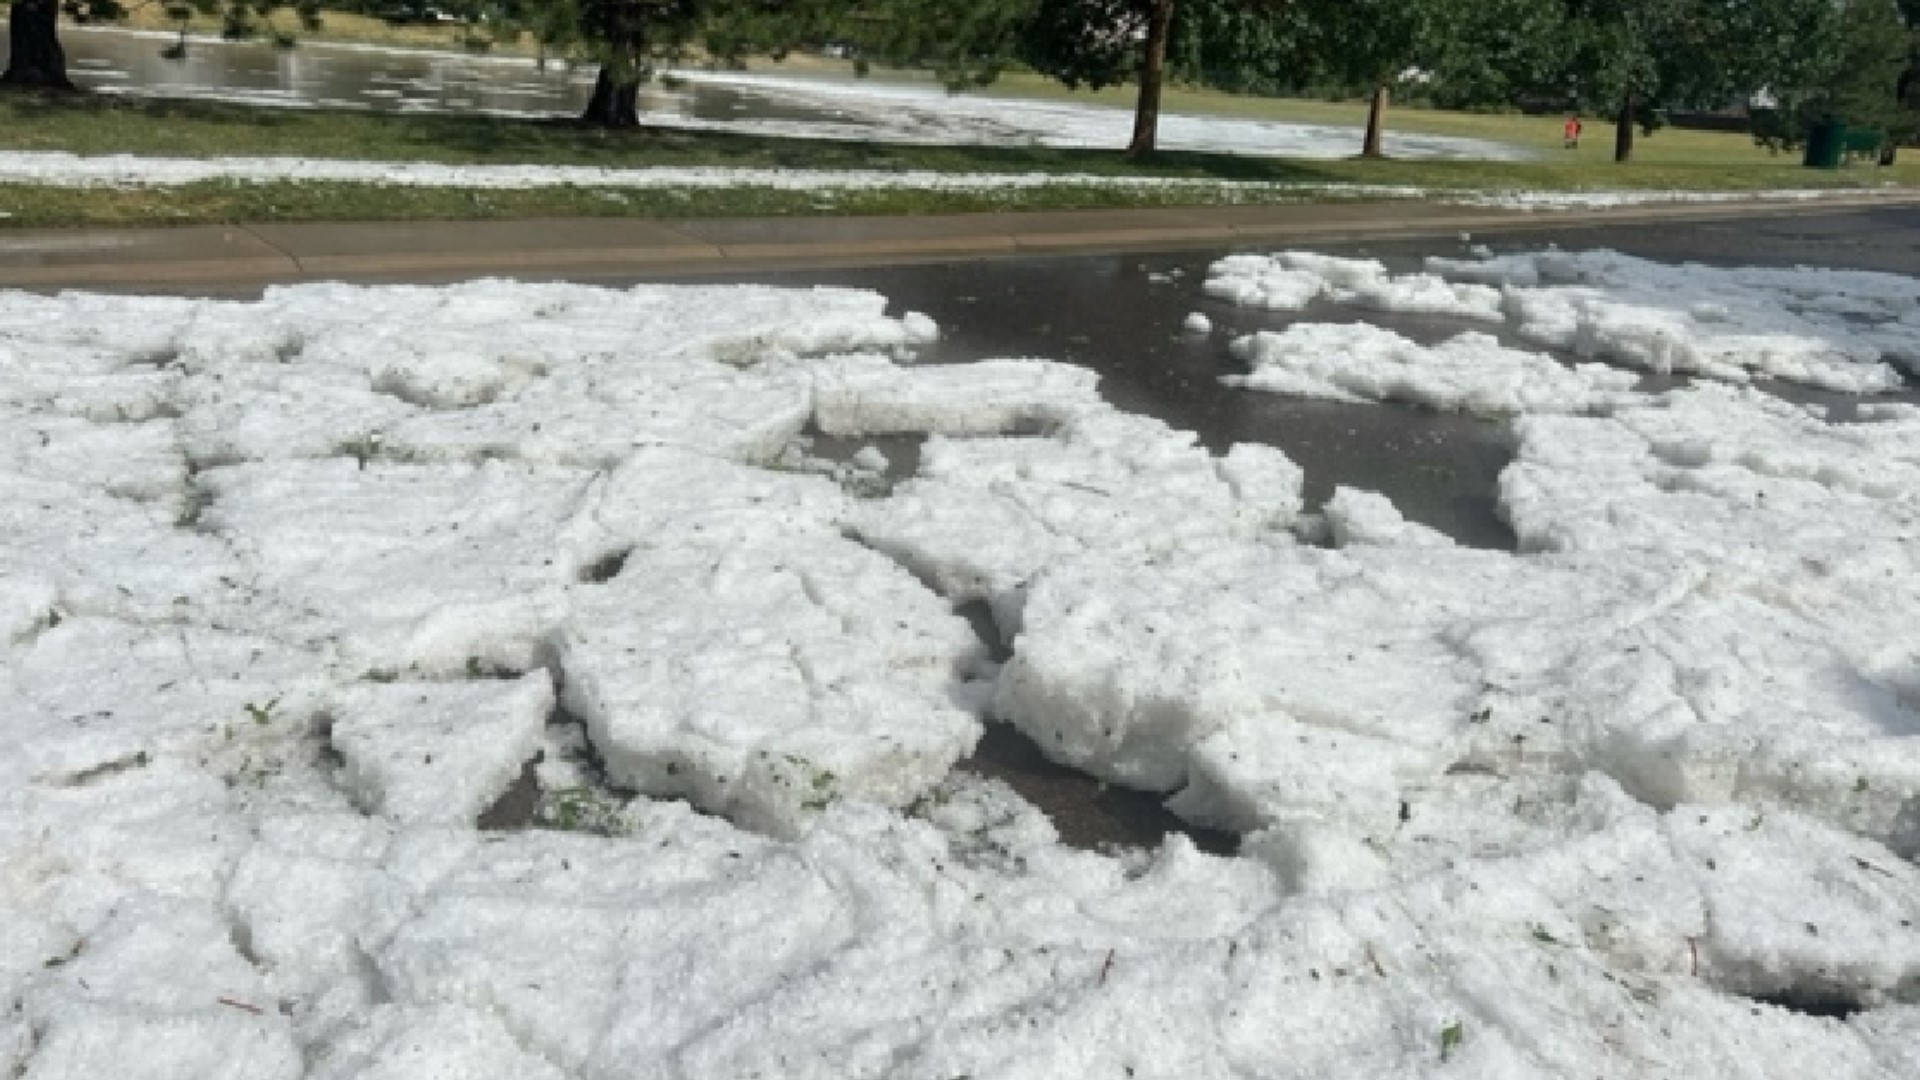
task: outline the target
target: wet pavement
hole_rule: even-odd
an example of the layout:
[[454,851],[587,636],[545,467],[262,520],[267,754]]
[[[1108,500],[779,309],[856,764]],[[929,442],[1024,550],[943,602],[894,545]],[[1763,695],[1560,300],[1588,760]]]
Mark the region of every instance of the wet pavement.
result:
[[[1277,445],[1306,470],[1308,509],[1316,508],[1338,484],[1378,491],[1390,497],[1408,518],[1439,528],[1464,544],[1510,550],[1514,538],[1497,511],[1497,477],[1512,456],[1508,424],[1402,405],[1357,405],[1301,400],[1229,387],[1219,377],[1237,369],[1226,348],[1233,337],[1298,321],[1369,321],[1427,343],[1488,325],[1467,320],[1318,307],[1301,313],[1256,312],[1205,298],[1199,290],[1208,265],[1227,251],[1092,256],[748,275],[758,283],[868,287],[889,296],[895,311],[920,310],[940,322],[945,340],[924,355],[923,362],[956,363],[995,357],[1035,357],[1085,365],[1102,373],[1102,392],[1111,403],[1195,432],[1216,453],[1245,440]],[[1920,210],[1890,209],[1806,217],[1689,224],[1666,223],[1311,247],[1328,253],[1379,258],[1397,270],[1413,270],[1426,255],[1463,256],[1470,244],[1485,244],[1496,252],[1609,248],[1652,259],[1732,265],[1814,265],[1920,275]],[[1233,837],[1187,826],[1160,805],[1158,796],[1115,788],[1048,760],[1036,745],[1006,725],[994,724],[976,754],[960,767],[1003,780],[1050,815],[1065,841],[1081,846],[1153,845],[1169,832],[1184,832],[1207,851],[1231,851]],[[1838,406],[1843,418],[1857,398],[1764,382],[1763,387],[1797,401]],[[1186,315],[1198,311],[1214,323],[1207,335],[1181,331]],[[1882,398],[1920,402],[1919,391]],[[1502,333],[1506,344],[1538,349]],[[1647,390],[1675,383],[1648,378]]]
[[1173,832],[1187,836],[1201,850],[1220,855],[1233,854],[1240,838],[1231,833],[1192,826],[1175,817],[1154,795],[1110,785],[1087,774],[1047,759],[1036,744],[1009,724],[991,722],[973,755],[958,768],[1003,782],[1048,816],[1063,844],[1093,850],[1121,847],[1155,847]]
[[[1478,238],[1499,252],[1533,250],[1548,242],[1570,249],[1611,248],[1648,259],[1730,266],[1806,266],[1874,271],[1920,276],[1920,209],[1891,206],[1836,213],[1777,214],[1726,220],[1629,225],[1596,224],[1572,229],[1509,235],[1491,234]],[[1383,243],[1375,247],[1381,254],[1416,251],[1421,245]]]
[[[767,272],[727,278],[785,285],[836,285],[874,289],[889,297],[895,311],[923,311],[942,325],[944,340],[923,355],[923,363],[956,363],[987,358],[1034,357],[1084,365],[1100,372],[1102,393],[1112,404],[1193,432],[1217,453],[1239,442],[1262,442],[1282,449],[1306,471],[1306,506],[1316,508],[1340,485],[1387,494],[1406,516],[1472,546],[1510,550],[1514,536],[1497,512],[1497,476],[1512,457],[1508,424],[1410,406],[1345,404],[1292,398],[1229,387],[1219,377],[1241,369],[1226,348],[1234,337],[1304,321],[1369,322],[1430,344],[1466,331],[1492,332],[1487,324],[1463,319],[1353,310],[1324,304],[1299,313],[1255,311],[1208,298],[1200,293],[1207,267],[1229,250],[1206,251],[979,261],[857,270]],[[1607,247],[1652,259],[1734,265],[1813,265],[1920,275],[1920,209],[1887,209],[1824,215],[1693,223],[1659,223],[1308,247],[1327,253],[1378,258],[1397,270],[1412,270],[1428,255],[1466,256],[1468,246],[1484,244],[1498,253],[1539,250],[1550,245],[1575,250]],[[1762,387],[1797,401],[1837,406],[1843,417],[1857,398],[1764,381]],[[1192,311],[1205,314],[1214,326],[1209,334],[1186,333],[1181,326]],[[1539,347],[1501,331],[1503,344],[1539,351]],[[1648,378],[1644,387],[1657,390],[1675,381]],[[1888,399],[1920,401],[1912,391]]]
[[[1377,490],[1391,496],[1407,515],[1476,546],[1510,548],[1513,536],[1495,514],[1494,483],[1511,454],[1504,427],[1464,416],[1297,399],[1228,387],[1219,377],[1242,369],[1226,353],[1231,338],[1304,318],[1354,318],[1350,314],[1318,310],[1299,316],[1242,309],[1199,295],[1206,268],[1218,254],[1109,256],[904,267],[878,271],[762,275],[768,283],[852,285],[880,290],[898,310],[924,311],[942,326],[945,339],[920,357],[924,363],[956,363],[988,358],[1040,358],[1085,365],[1102,373],[1101,392],[1112,404],[1193,432],[1216,453],[1242,441],[1277,445],[1307,471],[1309,508],[1319,505],[1338,484]],[[1434,338],[1458,331],[1438,320],[1398,320],[1410,336]],[[1205,313],[1215,326],[1207,335],[1180,330],[1188,313]]]

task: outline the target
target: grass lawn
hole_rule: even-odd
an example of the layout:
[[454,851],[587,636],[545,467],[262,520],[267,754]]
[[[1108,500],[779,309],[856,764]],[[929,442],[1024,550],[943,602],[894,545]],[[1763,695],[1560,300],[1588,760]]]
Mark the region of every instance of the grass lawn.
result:
[[[1886,170],[1865,165],[1836,171],[1803,170],[1792,157],[1774,157],[1737,134],[1668,130],[1640,139],[1634,163],[1613,164],[1611,126],[1590,120],[1586,143],[1576,152],[1559,148],[1559,118],[1394,109],[1388,123],[1399,130],[1489,139],[1537,149],[1540,161],[1310,161],[1168,151],[1145,163],[1125,162],[1116,151],[1005,147],[919,147],[690,132],[607,132],[564,122],[345,111],[272,109],[213,103],[0,93],[0,125],[7,149],[174,156],[280,156],[486,164],[557,164],[620,167],[683,166],[1073,173],[1100,176],[1158,176],[1252,182],[1403,185],[1447,189],[1609,190],[1614,189],[1742,190],[1920,183],[1920,157]],[[405,189],[375,185],[217,182],[154,190],[79,190],[0,184],[0,225],[42,225],[589,215],[649,217],[933,212],[1184,204],[1298,197],[1284,192],[1065,189],[965,194],[899,191],[836,195],[758,190],[617,191],[566,189],[507,192]],[[1363,104],[1245,97],[1176,87],[1167,94],[1167,111],[1354,126],[1364,121]],[[458,27],[391,27],[375,19],[329,14],[323,36],[401,45],[447,45],[457,40]],[[990,94],[1087,100],[1129,108],[1129,90],[1077,94],[1041,77],[1015,73],[986,91]],[[845,74],[844,64],[811,58],[755,67],[801,76]]]

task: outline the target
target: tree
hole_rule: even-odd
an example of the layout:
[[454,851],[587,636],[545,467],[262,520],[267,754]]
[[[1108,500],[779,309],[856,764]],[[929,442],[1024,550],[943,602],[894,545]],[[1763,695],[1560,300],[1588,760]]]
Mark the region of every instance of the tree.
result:
[[1561,4],[1539,0],[1483,0],[1477,3],[1454,4],[1440,17],[1432,20],[1420,63],[1428,78],[1421,88],[1425,98],[1442,107],[1459,109],[1492,106],[1510,107],[1533,95],[1539,88],[1554,85],[1566,65],[1564,11]]
[[[1907,30],[1908,50],[1906,60],[1896,82],[1895,97],[1913,116],[1920,116],[1920,0],[1899,0],[1900,15]],[[1896,144],[1890,142],[1883,164],[1891,164]],[[1909,128],[1909,137],[1920,134]]]
[[1300,0],[1290,7],[1293,39],[1290,52],[1301,61],[1292,90],[1310,84],[1362,91],[1370,100],[1362,151],[1364,157],[1381,158],[1387,110],[1396,87],[1409,85],[1429,100],[1452,107],[1508,105],[1557,77],[1565,62],[1562,0]]
[[860,6],[851,34],[872,54],[893,62],[933,67],[953,87],[991,82],[1010,63],[1021,63],[1072,88],[1100,89],[1133,81],[1138,87],[1132,132],[1126,154],[1140,158],[1156,151],[1163,88],[1170,77],[1204,79],[1208,69],[1186,66],[1186,59],[1223,60],[1244,72],[1248,55],[1274,38],[1263,34],[1210,36],[1209,31],[1248,29],[1255,17],[1283,10],[1284,0],[879,0]]
[[1373,159],[1381,156],[1385,114],[1393,86],[1417,64],[1431,35],[1429,25],[1439,0],[1302,0],[1307,53],[1314,59],[1316,72],[1330,81],[1363,89],[1371,97],[1361,155]]
[[829,16],[847,6],[844,0],[519,0],[514,28],[532,31],[544,49],[570,50],[598,63],[595,85],[580,119],[585,123],[613,128],[639,127],[638,92],[657,65],[683,59],[697,50],[707,61],[734,63],[750,53],[780,55],[797,42],[819,34],[831,24]]
[[891,62],[932,67],[952,88],[989,83],[1010,63],[1020,62],[1073,88],[1100,89],[1134,80],[1139,87],[1128,157],[1141,157],[1155,150],[1168,47],[1177,6],[1176,0],[913,0],[879,0],[870,10],[862,45]]
[[57,35],[58,6],[54,0],[12,0],[9,13],[10,56],[7,69],[0,77],[0,84],[41,89],[72,90],[73,86],[67,74],[65,53]]
[[1159,116],[1166,73],[1166,62],[1176,8],[1176,0],[1043,0],[1035,17],[1028,25],[1019,58],[1039,71],[1076,88],[1084,85],[1094,89],[1135,79],[1137,90],[1134,124],[1126,153],[1132,159],[1152,154],[1156,148]]
[[[1126,153],[1131,159],[1150,155],[1155,151],[1164,84],[1170,76],[1203,85],[1217,85],[1210,76],[1226,69],[1237,82],[1249,68],[1269,67],[1291,55],[1289,39],[1274,31],[1272,23],[1296,0],[1178,0],[1075,0],[1080,17],[1079,39],[1086,43],[1090,26],[1094,37],[1114,41],[1117,27],[1127,27],[1124,40],[1135,42],[1134,65],[1138,91],[1132,134]],[[1100,83],[1086,76],[1093,68],[1071,54],[1044,49],[1049,38],[1043,34],[1031,41],[1025,59],[1037,69],[1072,85],[1077,74],[1096,88]],[[1125,55],[1108,53],[1106,72],[1123,72],[1128,64]]]
[[609,127],[639,127],[637,100],[639,87],[651,73],[652,60],[661,55],[677,55],[692,37],[699,11],[695,0],[577,0],[575,32],[589,45],[599,65],[594,88],[582,117],[584,122]]
[[1040,13],[1042,0],[865,0],[843,9],[830,23],[832,38],[851,43],[863,60],[871,59],[894,65],[933,71],[951,90],[991,83],[1022,50],[1024,41]]
[[1776,107],[1756,119],[1755,138],[1763,145],[1778,148],[1797,147],[1816,121],[1832,119],[1856,128],[1879,130],[1897,138],[1913,134],[1916,114],[1906,95],[1911,88],[1911,64],[1915,39],[1896,0],[1838,0],[1821,32],[1804,43],[1805,62],[1799,78],[1775,89]]
[[[228,40],[245,40],[263,36],[286,48],[295,44],[296,34],[273,21],[276,10],[282,7],[292,7],[298,24],[305,30],[316,30],[321,26],[320,0],[222,0],[169,0],[165,10],[184,28],[193,14],[217,17],[221,23],[221,36]],[[92,0],[97,4],[103,0]]]
[[1572,105],[1615,116],[1615,161],[1631,160],[1636,130],[1653,131],[1664,109],[1679,107],[1719,107],[1767,87],[1793,82],[1806,54],[1805,43],[1818,35],[1832,16],[1834,0],[1562,0],[1563,82],[1542,89],[1562,94]]
[[1168,69],[1177,78],[1233,93],[1271,95],[1297,89],[1308,59],[1303,47],[1305,7],[1297,3],[1224,3],[1211,0],[1187,0],[1180,6],[1169,44]]

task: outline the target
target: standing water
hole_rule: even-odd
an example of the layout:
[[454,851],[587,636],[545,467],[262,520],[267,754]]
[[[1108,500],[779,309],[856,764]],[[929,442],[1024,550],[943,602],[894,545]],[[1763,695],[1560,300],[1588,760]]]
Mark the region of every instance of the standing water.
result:
[[[218,100],[293,107],[356,108],[384,111],[534,116],[577,116],[590,96],[596,68],[555,59],[542,63],[530,57],[410,50],[310,41],[285,49],[268,42],[193,38],[178,58],[167,56],[178,39],[174,34],[77,27],[62,29],[72,78],[83,87],[101,92]],[[703,122],[770,120],[830,122],[840,119],[834,110],[810,110],[731,86],[700,83],[652,84],[642,89],[640,108],[658,117]]]

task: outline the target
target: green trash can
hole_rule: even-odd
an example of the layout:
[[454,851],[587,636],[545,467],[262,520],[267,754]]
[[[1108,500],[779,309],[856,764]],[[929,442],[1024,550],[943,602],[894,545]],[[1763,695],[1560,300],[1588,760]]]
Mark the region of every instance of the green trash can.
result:
[[1814,124],[1809,133],[1805,149],[1804,166],[1817,168],[1838,169],[1843,162],[1846,133],[1846,126],[1838,120],[1826,119]]

